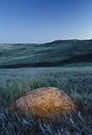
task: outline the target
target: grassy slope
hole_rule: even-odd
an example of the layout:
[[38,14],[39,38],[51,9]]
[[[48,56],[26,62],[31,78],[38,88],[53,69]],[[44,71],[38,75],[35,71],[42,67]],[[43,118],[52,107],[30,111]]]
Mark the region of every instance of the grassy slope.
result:
[[[0,135],[37,135],[74,135],[92,135],[92,67],[87,66],[83,67],[83,65],[92,65],[92,40],[84,41],[73,40],[67,41],[55,41],[51,43],[48,43],[40,45],[36,44],[32,45],[28,44],[27,45],[23,44],[18,45],[0,45],[0,67],[5,68],[13,68],[20,67],[20,69],[0,69]],[[50,122],[42,123],[39,121],[35,121],[30,117],[20,113],[23,112],[15,112],[10,110],[7,106],[11,105],[15,100],[23,95],[28,91],[37,88],[42,87],[46,87],[49,86],[53,86],[63,90],[74,100],[79,103],[80,107],[80,111],[76,115],[67,117],[65,116],[59,120],[57,124],[53,124],[51,120]],[[72,65],[77,66],[82,65],[82,67],[71,67]],[[25,68],[28,67],[42,67],[43,68]],[[49,68],[46,66],[59,66],[57,67],[53,67]],[[69,67],[58,67],[61,66],[67,66],[65,65],[71,66]]]
[[0,45],[0,67],[4,68],[8,68],[25,67],[48,67],[57,66],[76,65],[92,65],[92,40],[59,40],[50,43],[42,44],[16,44]]

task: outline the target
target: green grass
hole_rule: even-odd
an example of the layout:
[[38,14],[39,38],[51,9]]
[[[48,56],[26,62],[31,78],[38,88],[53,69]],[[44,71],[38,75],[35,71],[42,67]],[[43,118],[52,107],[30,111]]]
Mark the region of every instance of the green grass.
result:
[[90,65],[92,66],[92,40],[62,40],[58,41],[55,41],[50,43],[40,44],[1,44],[0,47],[0,67],[3,68],[13,68],[30,67],[47,67],[64,66],[77,66]]
[[[75,67],[68,68],[70,67],[64,68],[56,68],[52,67],[54,68],[31,68],[13,69],[1,69],[0,72],[0,101],[1,99],[0,105],[5,105],[8,103],[15,101],[16,98],[18,98],[28,91],[39,87],[46,87],[50,86],[57,87],[60,89],[64,90],[67,94],[73,98],[79,96],[78,98],[81,96],[80,100],[82,100],[85,102],[92,100],[92,99],[87,99],[88,98],[92,98],[91,95],[92,83],[91,85],[92,79],[92,68],[90,67]],[[81,97],[85,97],[86,99],[88,101],[84,101],[84,98]],[[2,99],[3,97],[3,101]],[[86,97],[85,96],[86,94]]]
[[[61,135],[61,133],[67,135],[67,134],[72,135],[70,134],[78,135],[76,134],[83,135],[91,135],[92,131],[92,68],[90,67],[71,67],[63,68],[57,67],[54,67],[50,68],[32,68],[12,69],[0,69],[0,104],[1,108],[0,115],[0,121],[5,124],[3,128],[2,129],[3,124],[1,124],[1,128],[2,128],[0,135],[5,134],[13,135],[14,134],[19,134],[20,132],[24,135],[25,133],[29,135],[30,134],[31,135],[31,133],[34,135],[38,134],[49,135],[58,134],[56,135]],[[64,118],[62,118],[56,124],[50,121],[48,123],[48,121],[44,123],[38,120],[39,121],[35,121],[30,117],[25,115],[20,112],[19,113],[6,109],[8,105],[8,107],[20,97],[30,90],[41,87],[45,87],[47,86],[51,86],[56,87],[65,91],[72,99],[78,103],[80,110],[80,112],[74,116],[68,116]],[[32,125],[29,123],[33,121]],[[54,125],[56,125],[56,130]]]
[[[59,40],[50,43],[42,44],[4,44],[0,44],[0,135],[57,135],[92,135],[92,40]],[[66,114],[57,121],[52,120],[46,121],[40,121],[42,120],[35,121],[32,117],[22,113],[22,112],[11,109],[11,107],[16,100],[17,99],[24,95],[27,91],[42,87],[50,87],[48,86],[56,87],[62,90],[73,100],[77,103],[79,107],[79,111],[74,115],[70,114]]]

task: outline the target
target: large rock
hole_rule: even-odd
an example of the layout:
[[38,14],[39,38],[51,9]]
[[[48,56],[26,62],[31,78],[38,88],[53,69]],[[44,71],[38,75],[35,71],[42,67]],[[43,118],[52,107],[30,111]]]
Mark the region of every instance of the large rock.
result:
[[21,110],[28,113],[34,117],[35,118],[41,118],[45,117],[46,118],[54,116],[59,116],[65,112],[72,112],[76,110],[76,106],[72,100],[61,90],[56,89],[58,88],[53,87],[50,87],[46,88],[41,88],[33,90],[29,92],[24,96],[18,99],[16,102],[17,107]]

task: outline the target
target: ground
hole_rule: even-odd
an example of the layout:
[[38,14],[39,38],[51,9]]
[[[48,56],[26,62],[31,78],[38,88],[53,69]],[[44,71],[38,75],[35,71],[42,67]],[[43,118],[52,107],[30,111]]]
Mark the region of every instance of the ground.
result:
[[[73,134],[75,135],[79,134],[91,135],[92,131],[92,108],[91,110],[92,102],[92,68],[90,67],[68,67],[64,68],[58,67],[53,67],[49,68],[35,68],[5,69],[0,69],[0,107],[1,105],[0,112],[0,120],[3,124],[1,126],[3,125],[2,129],[0,134],[10,134],[19,134],[19,132],[24,135],[26,131],[26,134],[33,133],[34,135],[38,133],[39,131],[39,134],[51,135],[55,134],[59,135],[61,133],[66,135],[70,134],[69,135]],[[55,129],[54,126],[56,124],[51,124],[51,121],[43,123],[40,120],[36,122],[31,118],[28,116],[23,115],[25,114],[19,114],[22,112],[16,113],[18,112],[9,109],[10,105],[14,103],[17,99],[23,95],[28,91],[37,88],[41,87],[45,87],[47,86],[51,86],[56,87],[63,90],[70,98],[77,102],[80,106],[80,110],[76,116],[68,116],[60,120],[59,119]],[[10,129],[13,127],[13,130]],[[37,126],[36,130],[35,126]],[[15,126],[18,125],[17,127]]]
[[[43,44],[0,44],[0,135],[37,135],[76,135],[92,135],[92,40],[60,40],[49,43]],[[65,114],[63,118],[57,119],[57,123],[54,119],[47,121],[46,120],[42,121],[41,120],[35,121],[32,117],[22,113],[14,108],[14,104],[17,99],[24,95],[27,91],[42,87],[56,87],[64,91],[73,101],[77,103],[79,110],[75,115],[71,114]]]

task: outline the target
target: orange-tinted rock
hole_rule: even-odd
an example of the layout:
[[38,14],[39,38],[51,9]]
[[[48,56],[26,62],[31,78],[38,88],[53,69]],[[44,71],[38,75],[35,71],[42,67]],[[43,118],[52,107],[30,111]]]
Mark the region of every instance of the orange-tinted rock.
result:
[[50,87],[46,88],[41,88],[33,90],[27,93],[27,94],[16,101],[16,104],[19,109],[30,114],[31,115],[35,118],[44,118],[42,117],[48,118],[48,117],[60,115],[64,113],[65,112],[71,112],[76,110],[76,106],[73,102],[62,90],[58,90],[57,88],[53,87]]

